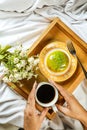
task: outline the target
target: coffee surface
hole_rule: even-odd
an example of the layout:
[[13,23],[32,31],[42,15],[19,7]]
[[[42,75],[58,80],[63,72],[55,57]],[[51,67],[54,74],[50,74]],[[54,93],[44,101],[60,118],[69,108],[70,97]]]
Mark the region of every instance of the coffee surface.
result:
[[55,97],[55,93],[54,88],[50,85],[47,84],[43,85],[39,88],[37,92],[37,96],[38,100],[42,103],[47,103],[51,102],[54,98]]

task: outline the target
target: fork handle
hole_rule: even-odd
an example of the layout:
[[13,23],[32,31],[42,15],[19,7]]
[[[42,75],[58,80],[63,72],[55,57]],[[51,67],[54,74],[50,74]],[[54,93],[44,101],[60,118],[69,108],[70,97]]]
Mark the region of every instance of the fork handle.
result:
[[78,60],[80,65],[81,65],[83,71],[86,79],[87,79],[87,73],[81,62],[78,57],[79,56],[76,56]]

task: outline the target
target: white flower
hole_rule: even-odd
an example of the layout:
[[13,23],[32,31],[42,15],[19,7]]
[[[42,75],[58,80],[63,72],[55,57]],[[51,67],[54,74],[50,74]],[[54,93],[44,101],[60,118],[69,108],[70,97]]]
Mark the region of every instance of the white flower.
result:
[[8,73],[9,73],[9,69],[5,67],[4,66],[4,70],[3,70],[5,74]]
[[18,71],[15,67],[13,70],[14,74],[15,73]]
[[28,80],[32,78],[33,77],[33,73],[31,71],[28,75]]
[[18,58],[14,58],[14,64],[16,64],[20,61],[19,60]]
[[34,76],[36,79],[38,75],[36,74]]
[[14,76],[12,74],[9,76],[9,80],[10,82],[14,80]]
[[5,83],[9,82],[9,80],[7,76],[5,76],[4,75],[3,80]]
[[19,63],[15,66],[19,69],[21,69],[21,64]]
[[14,78],[20,80],[21,80],[21,74],[20,73],[16,73],[15,75],[14,73]]
[[35,66],[39,63],[39,59],[35,59],[37,60],[34,60],[34,66]]
[[27,73],[26,71],[23,73],[22,74],[23,79],[27,77]]
[[32,68],[32,66],[27,66],[26,69],[27,72],[31,70]]
[[25,57],[26,56],[26,52],[25,51],[21,51],[20,55],[21,57]]
[[35,69],[36,70],[40,69],[39,68],[38,65]]
[[28,62],[32,64],[34,61],[34,57],[30,57],[29,59],[28,57]]
[[[13,51],[8,54],[6,58],[6,62],[5,60],[2,62],[1,63],[2,67],[4,67],[3,70],[4,76],[2,80],[5,82],[17,82],[17,84],[20,80],[24,79],[28,79],[27,80],[32,78],[33,76],[36,77],[37,77],[37,74],[35,74],[36,71],[34,70],[38,69],[39,57],[38,55],[33,55],[35,56],[28,57],[28,50],[21,50],[23,49],[22,45],[19,46]],[[6,66],[6,67],[4,66],[5,64]],[[11,61],[11,66],[10,64]]]
[[20,65],[21,63],[21,67],[25,66],[26,65],[26,61],[25,60],[21,60]]

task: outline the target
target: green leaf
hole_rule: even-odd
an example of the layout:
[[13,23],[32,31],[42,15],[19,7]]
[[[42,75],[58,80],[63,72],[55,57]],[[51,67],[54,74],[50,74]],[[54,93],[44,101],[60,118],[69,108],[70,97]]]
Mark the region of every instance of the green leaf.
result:
[[2,48],[0,46],[0,54],[3,54],[7,52],[7,50],[11,48],[11,46],[10,45],[6,45],[6,46]]
[[0,61],[4,59],[5,56],[4,55],[0,55]]

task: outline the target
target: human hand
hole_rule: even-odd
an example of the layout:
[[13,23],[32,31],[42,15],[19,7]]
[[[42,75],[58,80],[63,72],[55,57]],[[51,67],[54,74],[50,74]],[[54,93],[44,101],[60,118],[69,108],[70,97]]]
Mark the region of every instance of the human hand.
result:
[[73,95],[66,91],[63,87],[52,81],[50,81],[59,91],[60,93],[64,98],[67,104],[67,106],[62,106],[57,104],[57,107],[61,112],[70,117],[73,118],[80,120],[86,127],[87,125],[87,121],[86,117],[87,113],[86,111],[80,104]]
[[30,93],[28,98],[28,102],[24,112],[24,130],[39,130],[44,119],[47,113],[48,109],[49,108],[44,109],[41,114],[38,114],[36,111],[35,104],[35,100],[34,96],[35,92],[35,88],[37,85],[36,81],[33,86],[33,88]]

